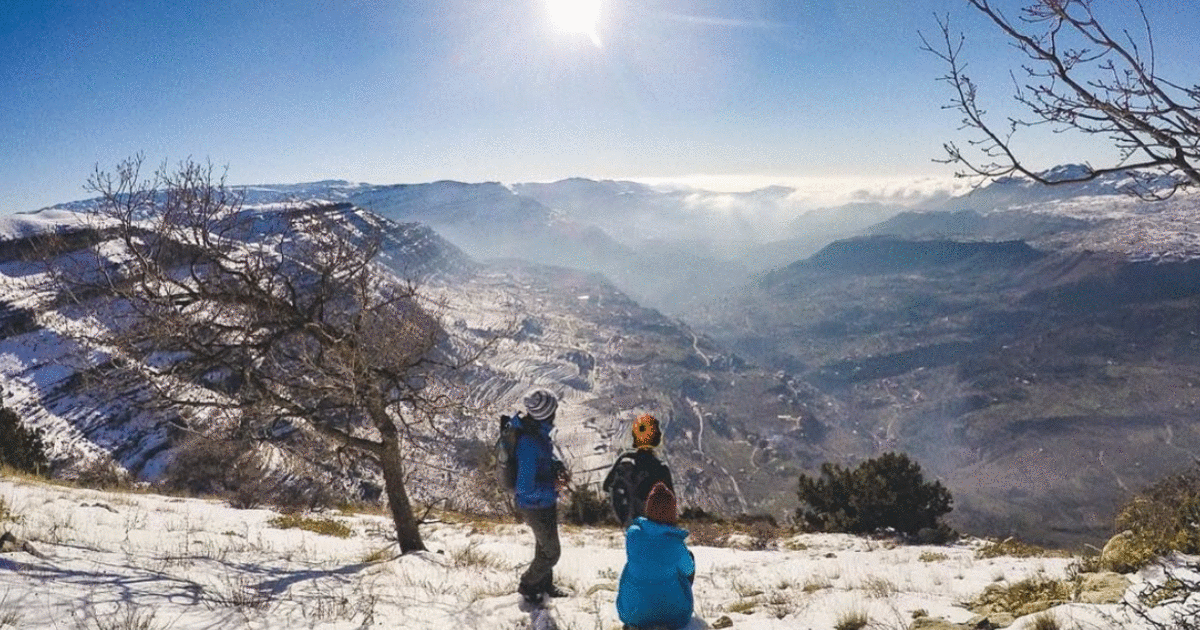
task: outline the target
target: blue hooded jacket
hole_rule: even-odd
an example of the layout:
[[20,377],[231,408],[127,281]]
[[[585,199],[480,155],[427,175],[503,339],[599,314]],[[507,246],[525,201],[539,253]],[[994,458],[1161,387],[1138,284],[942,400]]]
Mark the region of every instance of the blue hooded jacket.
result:
[[660,625],[675,629],[683,628],[692,620],[694,605],[691,580],[695,573],[695,563],[685,544],[687,530],[653,521],[644,517],[637,517],[626,531],[626,563],[621,575],[616,604],[620,620],[626,624],[641,627]]
[[551,422],[541,422],[522,416],[514,419],[518,433],[516,445],[517,473],[515,492],[515,500],[517,507],[524,509],[543,509],[556,506],[558,495],[556,485],[557,474],[561,465],[554,456],[551,440],[549,436],[553,426]]

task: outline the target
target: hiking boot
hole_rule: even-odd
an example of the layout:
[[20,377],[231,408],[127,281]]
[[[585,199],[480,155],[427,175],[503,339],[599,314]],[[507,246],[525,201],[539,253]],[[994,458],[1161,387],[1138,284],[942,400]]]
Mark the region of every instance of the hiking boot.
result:
[[525,602],[531,604],[540,604],[543,599],[543,594],[540,590],[528,589],[524,586],[522,586],[518,589],[518,593],[523,597]]

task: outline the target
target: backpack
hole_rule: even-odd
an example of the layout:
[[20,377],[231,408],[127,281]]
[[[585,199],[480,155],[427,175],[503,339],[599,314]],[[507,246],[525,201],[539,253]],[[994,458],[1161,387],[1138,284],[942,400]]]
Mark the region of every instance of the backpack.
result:
[[625,525],[644,513],[644,502],[654,484],[660,481],[673,490],[670,472],[666,464],[652,455],[639,457],[636,452],[627,452],[619,456],[605,480],[602,489],[608,492],[615,515]]
[[[522,432],[514,421],[522,419],[519,413],[512,416],[500,415],[500,430],[494,449],[494,474],[496,481],[503,490],[510,493],[515,492],[517,476],[517,466],[516,449],[518,437]],[[526,423],[522,422],[522,426]]]

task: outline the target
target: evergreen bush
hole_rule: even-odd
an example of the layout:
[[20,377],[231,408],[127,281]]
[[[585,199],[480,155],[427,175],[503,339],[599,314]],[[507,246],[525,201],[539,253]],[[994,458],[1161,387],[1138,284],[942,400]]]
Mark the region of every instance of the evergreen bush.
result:
[[38,431],[25,428],[16,412],[6,407],[0,407],[0,446],[0,463],[22,472],[38,475],[46,474],[49,469],[49,462],[45,452],[44,444]]
[[800,476],[798,493],[801,505],[796,512],[796,521],[812,531],[866,534],[890,530],[910,536],[919,535],[930,542],[941,542],[953,536],[953,532],[940,521],[940,517],[952,510],[952,498],[948,490],[938,482],[925,482],[920,466],[902,453],[886,453],[879,457],[864,461],[854,470],[828,462],[822,465],[820,477]]

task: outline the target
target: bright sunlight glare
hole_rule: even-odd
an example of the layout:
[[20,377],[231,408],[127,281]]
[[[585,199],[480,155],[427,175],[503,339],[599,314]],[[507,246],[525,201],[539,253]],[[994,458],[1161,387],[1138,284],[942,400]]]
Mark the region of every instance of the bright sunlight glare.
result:
[[601,44],[596,29],[600,13],[600,0],[547,0],[547,5],[551,20],[555,27],[566,33],[573,34],[578,33],[587,35],[597,47]]

